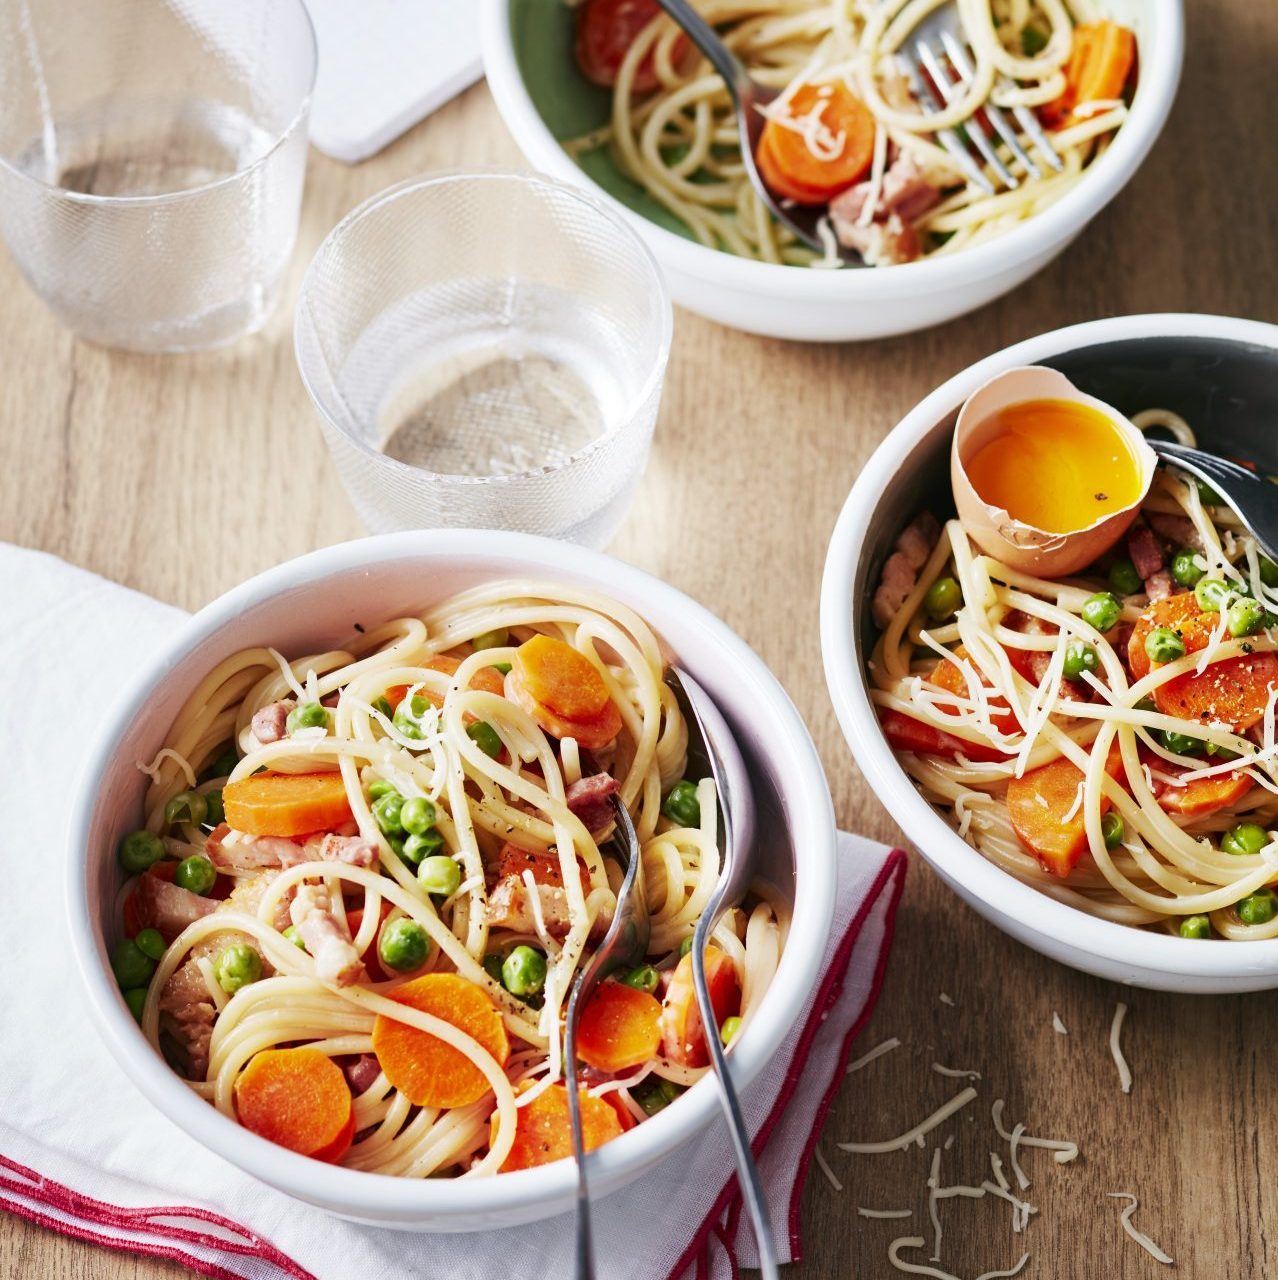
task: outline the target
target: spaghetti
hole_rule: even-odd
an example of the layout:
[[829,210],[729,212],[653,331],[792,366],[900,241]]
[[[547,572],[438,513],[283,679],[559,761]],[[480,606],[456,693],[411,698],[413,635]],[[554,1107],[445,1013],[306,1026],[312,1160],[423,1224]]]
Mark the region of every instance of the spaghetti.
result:
[[[207,673],[181,710],[148,773],[144,827],[123,841],[125,935],[114,966],[149,1040],[218,1110],[293,1149],[357,1169],[410,1177],[495,1174],[568,1154],[561,1023],[573,980],[610,920],[622,869],[607,856],[613,793],[629,808],[641,844],[652,927],[647,964],[599,989],[616,1019],[582,1044],[588,1146],[610,1139],[667,1104],[706,1070],[704,1035],[692,993],[687,945],[719,876],[714,783],[685,779],[687,729],[664,677],[658,640],[634,612],[589,591],[513,580],[476,587],[419,615],[391,619],[335,650],[289,659],[266,647],[240,651]],[[715,1008],[729,1036],[755,1010],[777,966],[787,920],[764,891],[727,915],[713,933]],[[326,1128],[317,1101],[300,1117],[283,1095],[319,1099],[332,1082],[329,1062],[340,1068],[337,1108]]]

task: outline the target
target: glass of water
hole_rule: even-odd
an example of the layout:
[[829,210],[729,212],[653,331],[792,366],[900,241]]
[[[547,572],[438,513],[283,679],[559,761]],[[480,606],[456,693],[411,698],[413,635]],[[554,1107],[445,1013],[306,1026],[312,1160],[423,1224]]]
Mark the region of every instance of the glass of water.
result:
[[671,307],[659,269],[635,231],[593,196],[543,176],[492,171],[424,177],[387,189],[349,214],[322,244],[304,279],[294,323],[298,363],[348,493],[362,520],[373,532],[448,526],[503,528],[558,537],[601,548],[623,519],[647,460],[671,336]]
[[316,67],[315,37],[302,0],[0,0],[0,231],[25,279],[62,322],[94,343],[144,350],[187,350],[222,343],[261,326],[278,299],[296,235],[307,147],[307,120]]

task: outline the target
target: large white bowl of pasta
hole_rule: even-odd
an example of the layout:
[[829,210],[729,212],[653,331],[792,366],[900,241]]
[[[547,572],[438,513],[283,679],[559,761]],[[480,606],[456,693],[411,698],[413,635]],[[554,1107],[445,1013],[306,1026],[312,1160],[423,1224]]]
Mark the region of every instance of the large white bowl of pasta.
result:
[[560,1069],[559,1016],[576,970],[606,925],[620,871],[607,855],[614,792],[630,810],[642,847],[653,929],[644,964],[604,984],[602,1012],[580,1038],[586,1135],[597,1193],[614,1190],[676,1149],[717,1114],[714,1080],[703,1080],[704,1032],[685,999],[688,936],[717,874],[714,788],[686,763],[686,726],[661,677],[676,658],[710,692],[740,739],[757,787],[759,876],[746,902],[715,932],[716,1010],[739,1084],[755,1076],[781,1044],[818,977],[832,912],[835,849],[832,805],[813,743],[781,687],[751,650],[711,614],[672,588],[623,563],[561,543],[499,532],[425,531],[379,537],[324,549],[261,574],[198,612],[118,702],[91,754],[71,823],[69,909],[81,968],[103,1036],[140,1089],[193,1138],[271,1185],[346,1217],[406,1229],[453,1231],[512,1225],[569,1209],[575,1190]]
[[[871,458],[848,498],[831,539],[822,586],[821,635],[828,685],[851,751],[897,822],[938,874],[986,919],[1037,950],[1081,970],[1144,987],[1193,992],[1242,991],[1278,987],[1278,787],[1270,775],[1278,684],[1278,621],[1271,610],[1278,575],[1230,510],[1164,468],[1155,474],[1135,522],[1068,577],[1012,569],[981,549],[990,532],[955,517],[950,450],[958,411],[980,387],[1023,366],[1046,366],[1149,431],[1157,426],[1278,475],[1278,447],[1270,425],[1278,411],[1278,328],[1250,321],[1190,314],[1116,317],[1044,334],[991,356],[944,383],[898,424]],[[1032,503],[1033,475],[1024,470],[1019,487]]]
[[[954,91],[941,123],[972,131],[984,129],[981,107],[991,101],[1035,113],[1063,162],[1058,172],[1042,157],[1020,117],[1007,116],[1035,172],[998,146],[1017,187],[1009,192],[1000,178],[984,191],[963,171],[984,163],[970,145],[961,164],[940,144],[894,52],[910,48],[933,4],[830,5],[822,0],[703,0],[698,6],[761,81],[784,92],[771,106],[758,161],[777,198],[823,209],[820,255],[779,227],[745,178],[728,97],[708,64],[696,58],[653,0],[484,0],[484,47],[486,76],[503,118],[530,164],[547,173],[595,189],[631,219],[662,264],[675,302],[734,328],[805,341],[870,339],[924,328],[965,313],[1015,287],[1057,255],[1130,180],[1164,126],[1178,85],[1184,47],[1181,0],[963,0],[954,7],[976,67],[968,88]],[[835,266],[834,242],[854,250],[871,269]]]

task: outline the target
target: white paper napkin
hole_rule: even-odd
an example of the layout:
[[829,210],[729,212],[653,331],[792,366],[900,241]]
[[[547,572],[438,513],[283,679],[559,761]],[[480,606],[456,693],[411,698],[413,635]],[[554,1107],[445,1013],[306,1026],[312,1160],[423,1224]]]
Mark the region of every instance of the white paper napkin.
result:
[[[504,1232],[465,1236],[411,1235],[350,1224],[272,1190],[204,1149],[155,1110],[118,1068],[91,1025],[64,933],[65,799],[75,780],[77,745],[91,738],[93,711],[182,620],[181,612],[37,552],[0,545],[0,599],[5,600],[7,625],[0,634],[0,669],[6,677],[0,708],[0,857],[4,869],[6,981],[0,998],[0,1206],[49,1227],[125,1251],[174,1258],[201,1274],[238,1280],[343,1280],[353,1277],[483,1280],[505,1274],[516,1257],[521,1280],[560,1280],[573,1274],[571,1219],[562,1217]],[[839,1082],[851,1042],[873,1003],[889,949],[896,900],[904,877],[905,855],[845,834],[840,841],[839,890],[824,983],[769,1070],[742,1099],[752,1130],[767,1137],[760,1161],[783,1261],[799,1255],[798,1204],[816,1134]],[[728,1142],[719,1123],[678,1156],[595,1206],[602,1280],[663,1280],[688,1273],[726,1278],[754,1258],[748,1225],[741,1218]]]

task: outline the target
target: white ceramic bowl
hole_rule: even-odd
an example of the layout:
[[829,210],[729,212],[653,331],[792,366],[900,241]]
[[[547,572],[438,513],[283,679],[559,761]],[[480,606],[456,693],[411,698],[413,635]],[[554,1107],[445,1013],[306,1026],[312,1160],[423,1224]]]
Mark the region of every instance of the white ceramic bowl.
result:
[[1051,332],[998,352],[953,377],[904,417],[871,457],[845,502],[830,542],[821,591],[821,642],[828,685],[847,743],[877,795],[912,843],[947,884],[990,922],[1031,947],[1077,969],[1134,985],[1185,992],[1232,992],[1278,987],[1278,940],[1242,943],[1189,940],[1104,921],[1050,898],[998,868],[961,839],[916,790],[882,734],[868,693],[864,665],[876,635],[869,604],[884,560],[902,526],[924,506],[942,517],[953,512],[948,457],[957,409],[978,386],[1004,369],[1038,362],[1060,369],[1084,389],[1128,412],[1156,405],[1184,413],[1204,447],[1259,460],[1262,470],[1278,473],[1278,440],[1271,425],[1278,419],[1278,326],[1196,314],[1115,317]]
[[[530,0],[483,0],[483,46],[486,77],[503,118],[528,162],[547,173],[588,187],[616,205],[638,227],[664,269],[673,299],[682,306],[731,327],[778,337],[822,341],[871,339],[922,329],[968,312],[1015,287],[1059,254],[1130,180],[1164,126],[1179,83],[1184,39],[1182,0],[1104,0],[1105,13],[1137,31],[1140,55],[1139,81],[1130,116],[1111,145],[1075,187],[1051,207],[997,239],[947,257],[886,268],[820,271],[756,262],[711,249],[654,224],[610,196],[569,157],[544,120],[524,81],[512,36],[511,7]],[[574,74],[570,51],[564,47],[565,74]]]
[[[378,621],[495,577],[527,576],[596,588],[637,610],[717,701],[749,756],[761,800],[784,817],[758,833],[770,843],[764,872],[793,902],[792,929],[773,985],[730,1058],[739,1086],[754,1077],[778,1049],[816,983],[831,925],[835,877],[835,832],[832,805],[820,763],[802,720],[779,684],[751,649],[712,614],[673,588],[626,564],[572,545],[534,537],[488,531],[424,531],[388,535],[326,548],[263,573],[221,597],[192,617],[168,648],[143,662],[133,686],[117,703],[91,752],[76,794],[70,829],[68,892],[71,937],[99,1030],[130,1078],[170,1119],[205,1146],[268,1184],[345,1217],[405,1229],[452,1231],[490,1229],[547,1217],[571,1207],[577,1185],[571,1161],[482,1180],[409,1180],[349,1170],[301,1157],[248,1132],[198,1098],[147,1044],[116,989],[107,958],[120,929],[113,910],[122,876],[114,851],[121,835],[137,825],[145,781],[134,762],[154,757],[184,699],[213,665],[240,648],[269,643],[287,653],[322,650],[350,635],[356,622]],[[599,1194],[616,1189],[683,1145],[719,1112],[714,1080],[706,1078],[670,1107],[594,1155],[592,1185]]]

